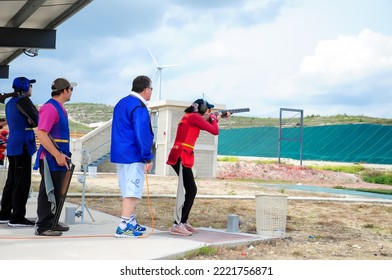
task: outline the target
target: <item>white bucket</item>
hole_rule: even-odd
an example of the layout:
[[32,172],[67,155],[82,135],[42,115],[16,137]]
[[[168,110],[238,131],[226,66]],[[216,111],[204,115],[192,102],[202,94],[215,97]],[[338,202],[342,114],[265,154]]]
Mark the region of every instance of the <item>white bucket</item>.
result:
[[256,220],[257,234],[272,237],[285,238],[286,229],[287,209],[287,196],[271,195],[256,195]]

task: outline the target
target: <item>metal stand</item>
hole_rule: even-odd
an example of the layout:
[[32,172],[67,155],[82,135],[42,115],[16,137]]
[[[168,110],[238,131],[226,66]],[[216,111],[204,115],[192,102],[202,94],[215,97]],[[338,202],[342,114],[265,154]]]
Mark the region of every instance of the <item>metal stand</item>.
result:
[[88,165],[91,160],[89,154],[87,150],[83,150],[82,153],[83,174],[83,175],[78,176],[78,182],[82,183],[83,184],[82,191],[82,200],[81,205],[78,206],[76,210],[81,206],[81,210],[75,212],[75,216],[81,218],[81,224],[85,223],[84,222],[84,210],[86,209],[93,222],[95,222],[95,221],[88,208],[85,203],[85,199],[86,179],[86,171],[88,167]]

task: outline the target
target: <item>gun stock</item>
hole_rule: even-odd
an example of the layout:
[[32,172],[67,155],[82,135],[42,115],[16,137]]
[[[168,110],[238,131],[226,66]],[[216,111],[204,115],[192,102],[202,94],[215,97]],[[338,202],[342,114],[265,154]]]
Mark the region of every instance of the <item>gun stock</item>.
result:
[[237,113],[248,112],[251,110],[248,108],[240,108],[236,109],[230,109],[220,110],[213,113],[218,116],[219,115],[223,116],[227,115],[228,111],[231,114]]
[[4,104],[6,99],[9,97],[14,97],[18,95],[18,93],[17,92],[13,92],[11,93],[6,93],[0,94],[0,103]]

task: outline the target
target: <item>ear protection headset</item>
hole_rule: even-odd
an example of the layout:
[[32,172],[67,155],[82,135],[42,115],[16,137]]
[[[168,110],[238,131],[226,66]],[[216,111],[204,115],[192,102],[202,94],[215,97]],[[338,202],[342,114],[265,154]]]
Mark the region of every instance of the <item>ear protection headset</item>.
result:
[[203,99],[198,99],[192,104],[193,110],[193,112],[197,112],[203,115],[204,114],[206,113],[208,109],[207,102]]
[[207,104],[206,106],[206,101],[203,99],[202,98],[203,102],[200,106],[199,111],[200,114],[205,114],[208,109]]
[[192,102],[193,112],[197,112],[201,114],[205,114],[205,113],[208,109],[206,101],[203,99],[197,99],[193,104]]
[[27,78],[23,77],[18,77],[14,82],[13,87],[16,92],[21,92],[23,94],[29,91],[29,85],[30,87],[29,80]]

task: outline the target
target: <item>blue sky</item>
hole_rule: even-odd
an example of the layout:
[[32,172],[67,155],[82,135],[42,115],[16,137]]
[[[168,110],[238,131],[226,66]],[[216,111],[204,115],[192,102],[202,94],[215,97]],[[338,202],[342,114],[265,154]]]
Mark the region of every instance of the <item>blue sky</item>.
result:
[[[50,84],[56,77],[64,77],[78,83],[71,102],[88,102],[114,104],[129,92],[133,78],[142,74],[152,77],[156,68],[148,50],[150,49],[160,64],[180,64],[162,70],[161,99],[191,101],[204,96],[211,103],[224,104],[228,108],[250,107],[251,111],[242,116],[278,117],[280,108],[304,109],[305,115],[317,114],[321,115],[352,114],[392,118],[392,92],[392,0],[251,0],[159,0],[141,1],[119,0],[95,0],[57,29],[57,50],[40,50],[37,57],[31,58],[23,55],[12,62],[10,68],[10,80],[0,80],[0,92],[10,92],[13,77],[20,76],[37,79],[32,98],[35,103],[44,103],[50,96]],[[157,75],[153,82],[154,91],[152,102],[159,99],[159,85]]]

